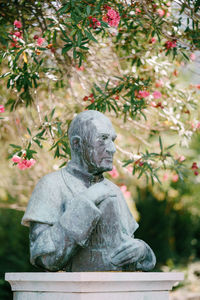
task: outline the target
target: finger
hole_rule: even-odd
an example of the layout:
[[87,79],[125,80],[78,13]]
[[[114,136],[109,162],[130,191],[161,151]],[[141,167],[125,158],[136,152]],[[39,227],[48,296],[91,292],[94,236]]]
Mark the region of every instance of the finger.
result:
[[121,262],[125,261],[127,259],[131,258],[138,257],[137,251],[136,253],[133,249],[130,249],[132,248],[128,249],[128,251],[126,250],[122,252],[113,258],[114,259],[115,259]]
[[131,248],[132,247],[132,243],[128,242],[127,242],[121,246],[115,251],[111,254],[111,258],[112,257],[116,256],[125,250]]
[[138,256],[137,255],[133,255],[133,253],[129,253],[131,254],[127,255],[122,258],[116,257],[110,261],[115,265],[120,266],[124,265],[128,263],[136,262],[138,260]]

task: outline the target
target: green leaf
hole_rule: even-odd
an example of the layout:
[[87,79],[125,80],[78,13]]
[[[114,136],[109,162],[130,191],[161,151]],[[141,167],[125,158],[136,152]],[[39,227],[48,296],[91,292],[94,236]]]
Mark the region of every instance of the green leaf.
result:
[[62,50],[62,56],[64,54],[72,48],[74,46],[72,44],[68,44],[67,46],[66,44]]
[[57,12],[57,13],[61,15],[61,14],[65,13],[68,8],[70,4],[71,3],[67,3],[67,4],[60,8]]
[[22,149],[22,147],[18,145],[13,144],[9,144],[10,146],[16,149]]
[[162,154],[163,152],[163,146],[161,137],[159,135],[159,141],[161,152]]
[[91,8],[89,4],[86,9],[87,14],[89,17],[91,10]]
[[95,39],[95,38],[90,31],[84,30],[85,33],[88,39],[93,41],[97,43],[99,42]]
[[27,130],[30,136],[32,135],[30,129],[28,127]]

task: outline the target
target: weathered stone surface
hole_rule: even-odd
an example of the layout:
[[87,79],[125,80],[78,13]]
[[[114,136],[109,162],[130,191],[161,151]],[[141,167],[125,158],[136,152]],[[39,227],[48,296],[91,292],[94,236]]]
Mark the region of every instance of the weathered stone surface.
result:
[[174,284],[183,279],[184,275],[181,273],[163,273],[159,272],[153,273],[149,273],[137,272],[133,273],[127,272],[99,272],[69,273],[62,272],[58,273],[6,273],[6,279],[10,282],[14,295],[14,300],[78,300],[108,300],[112,299],[119,300],[169,300],[169,292]]
[[30,227],[30,243],[31,263],[50,271],[106,271],[139,270],[150,271],[154,266],[156,261],[154,253],[145,242],[134,238],[134,233],[138,227],[129,210],[120,189],[110,181],[103,177],[103,173],[113,169],[113,156],[116,150],[114,143],[116,134],[109,119],[97,111],[86,111],[77,115],[72,122],[69,130],[72,158],[66,167],[56,172],[51,173],[45,176],[38,182],[29,202],[26,212],[21,223]]

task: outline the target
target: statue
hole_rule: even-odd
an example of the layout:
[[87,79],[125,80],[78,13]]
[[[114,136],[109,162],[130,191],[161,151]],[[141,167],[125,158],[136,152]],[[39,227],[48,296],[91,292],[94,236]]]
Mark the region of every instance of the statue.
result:
[[22,224],[30,227],[30,247],[31,263],[48,271],[67,271],[71,272],[92,271],[132,271],[137,270],[150,271],[155,265],[156,261],[154,253],[144,241],[134,238],[134,233],[138,226],[130,212],[120,189],[114,184],[103,176],[104,172],[112,170],[113,156],[116,150],[114,143],[116,134],[109,119],[100,112],[89,110],[78,114],[71,123],[69,130],[69,136],[71,148],[71,161],[62,169],[44,176],[37,184],[32,194],[26,211],[22,220]]

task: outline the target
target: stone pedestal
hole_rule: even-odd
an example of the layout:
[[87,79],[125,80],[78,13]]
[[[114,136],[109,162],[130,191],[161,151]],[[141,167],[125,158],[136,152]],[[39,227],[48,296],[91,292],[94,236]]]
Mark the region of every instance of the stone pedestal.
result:
[[165,300],[169,299],[169,292],[176,283],[183,280],[183,273],[171,273],[151,272],[147,273],[139,272],[131,273],[133,272],[91,272],[69,273],[60,272],[58,273],[7,273],[5,278],[11,285],[14,295],[14,300]]

